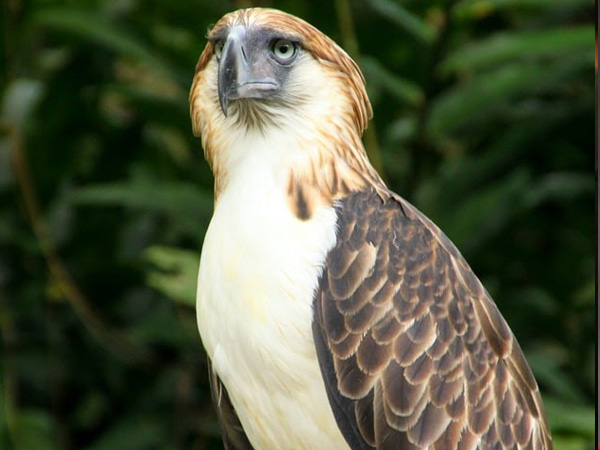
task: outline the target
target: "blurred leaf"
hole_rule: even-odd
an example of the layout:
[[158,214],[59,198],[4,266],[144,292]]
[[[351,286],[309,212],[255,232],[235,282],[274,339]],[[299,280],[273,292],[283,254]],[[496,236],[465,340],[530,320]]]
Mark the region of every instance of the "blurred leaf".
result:
[[175,78],[175,74],[168,65],[158,58],[154,52],[136,39],[127,32],[104,18],[101,13],[64,7],[55,7],[41,10],[34,15],[34,22],[44,27],[71,34],[77,38],[86,40],[92,43],[109,49],[121,54],[144,62],[154,70],[158,70]]
[[459,204],[449,205],[451,209],[447,213],[442,224],[442,228],[462,252],[467,253],[473,251],[493,235],[503,229],[505,225],[519,212],[520,199],[530,183],[530,175],[522,170],[516,170],[501,181],[473,192]]
[[[18,374],[27,374],[30,382],[37,386],[46,386],[52,375],[52,367],[49,363],[49,354],[45,349],[34,346],[21,348],[14,360],[15,367]],[[37,305],[33,304],[29,308],[20,311],[21,316],[16,319],[22,320],[37,314],[42,314],[42,310]]]
[[387,69],[378,61],[374,58],[368,57],[363,57],[361,61],[361,66],[368,81],[367,86],[373,85],[379,86],[402,102],[415,106],[419,104],[423,101],[423,94],[419,86],[397,75],[392,73]]
[[572,384],[572,380],[567,377],[561,370],[557,363],[556,359],[550,355],[540,352],[528,352],[527,359],[532,370],[535,374],[539,384],[546,386],[553,394],[559,396],[562,400],[574,403],[580,404],[584,402],[584,398],[581,392]]
[[595,181],[592,175],[588,176],[578,173],[564,173],[551,173],[547,175],[535,184],[532,189],[528,191],[525,197],[525,201],[529,207],[536,207],[541,203],[546,201],[559,200],[559,201],[570,200],[584,193],[593,194],[595,187]]
[[391,123],[386,129],[385,132],[385,141],[395,146],[400,142],[404,142],[408,141],[412,137],[413,137],[416,131],[416,124],[414,118],[410,117],[402,117]]
[[[11,153],[11,142],[10,138],[3,138],[0,130],[0,192],[12,186],[15,181],[12,168]],[[2,231],[0,231],[0,235],[2,235]],[[8,218],[2,218],[5,220]]]
[[596,281],[593,277],[577,291],[575,295],[575,301],[577,305],[584,306],[590,306],[595,305],[597,300],[596,295]]
[[46,412],[30,410],[16,412],[13,434],[11,436],[17,449],[25,449],[48,450],[57,449],[56,439],[53,428],[54,426],[51,416]]
[[69,202],[65,201],[63,195],[59,194],[48,208],[47,217],[48,228],[54,242],[59,247],[67,241],[72,231],[73,220],[74,218],[73,207]]
[[570,435],[562,435],[557,433],[552,436],[555,450],[588,450],[592,448],[593,442],[589,438],[587,439],[582,437]]
[[128,183],[111,183],[80,188],[69,195],[68,200],[77,204],[96,205],[110,205],[151,210],[168,214],[171,218],[178,222],[184,231],[191,237],[201,240],[203,228],[202,224],[207,224],[211,214],[213,201],[212,194],[203,190],[196,185],[182,182],[160,183],[150,184],[145,181]]
[[36,105],[43,93],[44,89],[43,84],[37,80],[31,79],[20,78],[8,84],[6,89],[1,98],[0,118],[6,121],[17,128],[21,128],[29,117],[33,109]]
[[372,9],[381,15],[384,19],[392,21],[394,23],[417,39],[425,43],[430,43],[434,40],[436,33],[434,29],[418,17],[401,5],[390,0],[367,0],[367,2]]
[[81,398],[74,415],[77,425],[86,429],[89,429],[100,423],[103,418],[109,413],[110,404],[103,392],[95,390],[96,391],[88,392]]
[[[447,159],[446,164],[442,165],[435,178],[422,181],[417,192],[418,204],[431,214],[438,215],[445,205],[460,202],[472,191],[496,179],[508,170],[512,168],[523,164],[527,157],[557,125],[580,113],[582,106],[580,102],[574,103],[569,102],[563,106],[555,106],[551,109],[540,107],[540,111],[530,118],[522,120],[512,126],[503,133],[495,135],[490,145],[486,147],[480,152]],[[538,116],[543,114],[543,120]]]
[[448,57],[442,66],[443,70],[450,71],[463,71],[480,69],[508,61],[546,57],[559,57],[579,52],[586,54],[592,52],[591,39],[594,35],[594,26],[580,26],[567,28],[555,28],[541,31],[529,32],[508,32],[500,33],[488,38],[458,49]]
[[595,435],[595,410],[593,406],[582,405],[560,400],[553,397],[545,396],[544,401],[548,415],[550,426],[554,433],[559,432],[567,432],[576,434],[592,439]]
[[499,175],[514,166],[519,157],[528,150],[528,143],[537,136],[539,126],[529,126],[512,128],[502,135],[488,148],[476,155],[467,155],[463,157],[458,157],[448,161],[446,165],[442,166],[440,172],[436,177],[421,183],[417,196],[420,205],[432,214],[437,214],[447,203],[461,202],[470,192],[479,188],[491,180],[497,179]]
[[597,392],[597,368],[598,370],[597,361],[597,350],[595,341],[588,344],[588,350],[585,355],[585,361],[586,361],[584,369],[585,379],[587,383],[587,389],[591,392]]
[[480,120],[492,111],[497,110],[504,104],[517,98],[541,92],[555,86],[567,76],[590,62],[577,57],[573,59],[563,60],[544,65],[530,64],[513,64],[501,68],[493,72],[487,72],[444,93],[436,102],[431,113],[430,124],[431,133],[438,138],[443,135],[451,133],[469,121]]
[[[188,341],[188,337],[184,332],[176,316],[169,313],[172,308],[171,304],[163,304],[146,313],[145,320],[137,322],[126,331],[130,337],[137,342],[151,343],[171,346],[175,347],[185,345]],[[156,255],[157,247],[153,247],[147,251],[145,256],[147,260],[155,265],[159,270],[154,269],[146,274],[149,284],[172,299],[180,301],[189,306],[190,288],[186,280],[182,280],[183,286],[178,286],[177,276],[169,272],[180,269],[171,267],[167,268],[160,265],[165,262],[164,255],[159,255],[156,261],[150,258]],[[199,257],[197,254],[191,267],[197,266]],[[190,292],[195,302],[195,283]],[[187,272],[188,268],[184,267],[180,271]]]
[[588,0],[462,0],[454,7],[454,13],[457,18],[471,17],[478,18],[485,17],[494,12],[500,10],[510,10],[519,7],[525,7],[542,9],[544,12],[554,8],[575,9],[584,6],[588,6],[592,3]]
[[0,446],[8,440],[7,429],[7,410],[8,406],[6,403],[6,399],[4,394],[5,390],[5,386],[3,380],[3,376],[0,380]]
[[154,270],[147,272],[147,276],[148,284],[155,288],[174,300],[188,306],[195,307],[195,302],[198,270],[199,266],[199,254],[196,252],[166,247],[155,246],[148,249],[145,254],[145,259],[156,266],[160,270]]
[[555,316],[560,312],[561,302],[545,290],[538,287],[527,287],[511,291],[510,296],[514,305],[526,305],[534,308],[537,313],[541,315]]
[[128,102],[135,106],[137,112],[141,115],[149,120],[169,126],[179,126],[183,123],[188,126],[189,118],[189,107],[187,101],[187,93],[178,93],[174,95],[166,95],[146,87],[118,84],[107,87],[106,91],[120,95]]
[[123,415],[124,419],[118,422],[105,433],[93,444],[87,447],[86,450],[147,450],[153,448],[163,448],[167,441],[166,425],[165,421],[145,415]]
[[150,141],[163,152],[169,155],[173,161],[182,167],[186,167],[193,162],[193,158],[188,141],[186,141],[184,136],[179,129],[155,125],[148,125],[145,131],[145,138]]
[[149,209],[177,211],[185,208],[189,211],[189,207],[194,204],[204,207],[208,206],[212,208],[212,196],[207,192],[202,191],[197,185],[181,182],[171,182],[152,185],[144,183],[111,183],[80,188],[69,195],[69,199],[79,204],[112,205],[119,205]]

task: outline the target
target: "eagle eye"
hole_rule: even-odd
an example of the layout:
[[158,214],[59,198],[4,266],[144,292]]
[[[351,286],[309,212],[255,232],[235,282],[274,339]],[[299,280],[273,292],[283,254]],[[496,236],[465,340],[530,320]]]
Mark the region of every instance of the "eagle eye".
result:
[[289,39],[279,39],[274,42],[272,47],[272,51],[277,61],[283,64],[287,64],[291,62],[297,54],[297,45]]

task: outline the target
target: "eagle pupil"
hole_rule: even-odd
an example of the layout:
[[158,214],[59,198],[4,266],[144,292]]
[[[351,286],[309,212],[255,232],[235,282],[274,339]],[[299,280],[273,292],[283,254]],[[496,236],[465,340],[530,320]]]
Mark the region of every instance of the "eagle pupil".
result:
[[296,49],[294,45],[290,40],[284,39],[280,39],[275,42],[273,47],[273,51],[276,57],[282,62],[287,62],[292,59],[295,54]]

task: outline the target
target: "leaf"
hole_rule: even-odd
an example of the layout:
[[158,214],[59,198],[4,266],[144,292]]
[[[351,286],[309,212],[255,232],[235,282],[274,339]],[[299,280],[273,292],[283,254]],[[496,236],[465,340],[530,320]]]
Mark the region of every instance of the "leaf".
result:
[[110,94],[118,95],[133,106],[139,114],[149,121],[156,122],[166,126],[176,127],[181,131],[182,124],[189,125],[189,106],[187,100],[187,93],[179,92],[169,95],[162,94],[144,87],[121,84],[107,86],[106,92]]
[[574,299],[574,303],[579,306],[591,306],[596,304],[596,279],[592,278],[580,288],[576,291]]
[[[48,227],[49,232],[55,244],[60,247],[65,242],[67,242],[72,232],[74,219],[73,209],[73,205],[68,202],[64,201],[63,196],[59,194],[49,206],[46,214]],[[65,187],[60,190],[65,190]]]
[[194,162],[194,157],[190,150],[190,146],[184,135],[181,131],[180,127],[166,127],[158,125],[150,124],[146,127],[145,137],[152,145],[157,147],[162,152],[169,155],[171,159],[181,167],[186,168]]
[[[441,166],[435,177],[421,182],[417,195],[419,205],[430,214],[438,217],[442,215],[441,211],[449,204],[460,203],[474,190],[479,190],[491,180],[495,180],[513,168],[523,165],[528,153],[554,129],[561,123],[576,115],[581,114],[581,107],[580,102],[571,102],[548,109],[540,105],[540,111],[526,120],[522,120],[501,134],[495,136],[491,145],[482,149],[476,154],[469,153],[458,157],[448,158],[445,164]],[[543,120],[539,119],[543,114]]]
[[[442,168],[435,178],[422,182],[418,192],[418,203],[433,215],[439,212],[445,205],[463,201],[471,191],[480,189],[491,180],[496,179],[512,167],[519,158],[527,149],[528,143],[535,138],[538,131],[533,125],[527,129],[521,128],[512,128],[499,138],[494,144],[475,155],[469,155],[451,160]],[[542,122],[543,126],[547,122]]]
[[32,79],[20,78],[8,84],[2,97],[2,102],[0,106],[0,118],[12,125],[18,128],[23,127],[26,122],[30,117],[30,115],[44,93],[44,87],[41,82]]
[[459,127],[471,122],[484,119],[493,112],[499,110],[501,106],[513,101],[517,98],[540,93],[555,87],[571,74],[591,62],[578,56],[549,64],[517,63],[502,67],[492,72],[483,73],[467,82],[462,83],[441,95],[435,102],[431,114],[429,125],[432,135],[437,138],[454,131]]
[[567,432],[581,435],[589,438],[593,438],[595,434],[595,411],[594,407],[557,399],[557,398],[547,396],[543,399],[545,404],[550,426],[553,431]]
[[426,43],[430,43],[435,39],[436,35],[435,29],[428,25],[418,17],[402,6],[389,0],[366,0],[370,7],[384,18],[394,23],[420,41]]
[[109,21],[97,12],[60,7],[42,9],[34,15],[33,22],[44,27],[72,35],[76,38],[86,40],[94,44],[114,51],[118,53],[144,62],[154,70],[158,70],[176,79],[176,76],[169,66],[155,55],[155,53],[126,31]]
[[166,422],[153,417],[149,414],[139,415],[129,415],[119,416],[124,418],[114,425],[90,446],[86,447],[86,450],[146,450],[152,448],[164,448],[168,440],[166,429]]
[[525,170],[516,170],[500,181],[475,191],[468,197],[464,198],[460,204],[451,204],[445,215],[441,218],[439,225],[462,252],[466,254],[480,247],[483,243],[502,229],[522,208],[519,200],[530,183],[530,176]]
[[110,414],[110,405],[109,400],[103,392],[96,389],[87,393],[79,398],[76,411],[73,415],[76,425],[85,429],[89,429],[100,424],[105,417]]
[[148,209],[164,209],[173,211],[183,207],[200,203],[204,207],[209,206],[212,210],[212,199],[210,194],[200,189],[197,185],[183,182],[159,182],[153,185],[143,182],[122,183],[109,183],[89,186],[73,191],[69,196],[69,200],[79,204],[110,205],[118,205]]
[[526,307],[535,310],[538,315],[542,315],[550,317],[555,317],[560,314],[561,304],[555,297],[545,290],[539,287],[525,287],[511,291],[510,296],[512,300],[511,304],[516,306],[519,305],[526,305]]
[[592,4],[589,0],[463,0],[457,4],[453,11],[453,15],[457,18],[477,18],[485,17],[497,11],[508,10],[515,10],[519,7],[525,7],[533,9],[538,8],[545,12],[554,8],[573,9]]
[[[185,334],[181,324],[177,317],[173,313],[173,308],[171,303],[161,302],[158,306],[154,308],[146,314],[145,320],[135,322],[127,331],[128,336],[133,340],[137,342],[166,345],[170,345],[174,348],[183,347],[189,340],[188,335]],[[160,270],[154,270],[147,274],[147,281],[149,285],[175,299],[175,296],[170,294],[160,287],[164,286],[164,281],[161,277],[172,277],[172,273],[165,273]],[[195,296],[195,286],[186,288]],[[198,255],[196,255],[192,266],[197,265]],[[190,298],[186,298],[183,303],[188,306]],[[175,287],[180,288],[175,283]]]
[[595,181],[593,176],[588,176],[578,173],[561,172],[559,173],[551,173],[545,176],[530,189],[525,197],[525,201],[529,207],[533,208],[544,202],[553,200],[560,201],[571,200],[585,193],[593,194],[595,187]]
[[465,71],[481,69],[504,62],[520,59],[527,59],[552,57],[557,58],[563,55],[571,55],[576,52],[589,53],[591,58],[592,47],[591,42],[594,32],[594,26],[581,26],[566,28],[556,28],[540,31],[515,32],[515,31],[499,33],[488,38],[469,45],[458,48],[446,59],[442,66],[443,71]]
[[4,396],[5,389],[5,385],[2,378],[0,378],[0,447],[4,448],[3,444],[8,441],[7,425],[8,418],[7,418],[9,406],[7,405],[5,395]]
[[147,272],[146,276],[148,284],[174,300],[188,306],[195,307],[195,302],[198,270],[199,268],[199,254],[196,252],[168,247],[154,246],[145,251],[144,259],[154,265],[159,270],[151,270]]
[[[11,148],[11,141],[10,137],[3,138],[2,134],[2,130],[0,130],[0,192],[1,192],[9,188],[16,182],[12,167]],[[7,228],[1,229],[3,225],[0,225],[0,237],[7,232]],[[6,220],[8,218],[4,217],[0,219],[0,223]]]
[[559,396],[561,400],[579,404],[584,401],[583,395],[572,382],[560,369],[555,358],[548,354],[537,352],[527,354],[527,359],[533,372],[534,372],[539,383],[547,388],[546,389]]
[[34,410],[20,410],[15,415],[14,431],[10,434],[17,449],[53,450],[58,448],[54,431],[54,425],[51,416],[46,412]]
[[553,442],[555,450],[588,450],[592,448],[593,442],[589,439],[583,438],[578,436],[568,435],[563,435],[556,433],[552,435]]
[[213,202],[212,194],[191,183],[181,182],[159,182],[152,184],[145,180],[140,181],[122,182],[88,186],[74,191],[68,195],[67,200],[77,204],[96,205],[110,205],[151,210],[164,213],[177,223],[187,235],[201,242],[211,214]]
[[368,81],[367,86],[379,86],[387,92],[401,101],[409,104],[415,106],[422,102],[424,97],[421,88],[416,84],[393,73],[383,66],[379,61],[374,58],[368,57],[363,57],[361,63],[365,76]]

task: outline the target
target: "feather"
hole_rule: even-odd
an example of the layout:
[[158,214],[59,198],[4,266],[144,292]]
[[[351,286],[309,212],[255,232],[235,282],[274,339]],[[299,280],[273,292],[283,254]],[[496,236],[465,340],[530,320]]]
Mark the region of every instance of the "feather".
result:
[[[308,292],[312,295],[312,337],[316,353],[315,374],[320,370],[323,380],[315,380],[338,428],[352,449],[416,449],[532,448],[550,450],[552,446],[547,420],[538,387],[521,350],[502,315],[460,253],[443,233],[414,207],[388,189],[369,162],[360,138],[372,114],[362,73],[356,63],[337,44],[304,20],[274,9],[251,8],[226,14],[210,31],[207,44],[198,61],[190,94],[190,110],[194,134],[201,135],[205,156],[215,176],[215,203],[228,188],[247,155],[262,150],[261,166],[243,167],[248,171],[269,164],[277,191],[265,193],[263,201],[283,195],[290,215],[305,228],[329,213],[336,218],[330,229],[335,242],[322,251],[325,260],[310,261],[306,265],[323,271]],[[289,72],[290,82],[276,101],[237,100],[230,105],[232,114],[223,114],[217,90],[219,66],[214,45],[236,27],[293,40],[301,50],[301,55]],[[211,372],[213,391],[227,446],[245,448],[248,441],[232,405],[226,390],[216,373]],[[336,433],[330,442],[344,444]],[[289,366],[290,375],[303,375]],[[311,330],[301,329],[300,334],[308,337]]]
[[252,447],[243,429],[235,410],[232,405],[227,392],[221,381],[216,373],[213,369],[209,358],[208,363],[209,380],[213,402],[216,409],[222,431],[223,439],[223,443],[226,450],[251,450]]
[[[358,344],[355,357],[342,363],[334,353],[332,359],[340,389],[331,394],[354,399],[356,408],[364,410],[366,401],[371,401],[374,420],[369,415],[364,423],[360,423],[362,415],[357,413],[354,417],[366,443],[376,442],[376,448],[386,448],[389,442],[409,448],[436,448],[440,449],[473,448],[478,445],[488,448],[552,448],[547,421],[537,386],[523,355],[501,314],[459,253],[437,228],[408,203],[391,193],[384,203],[374,188],[348,195],[338,206],[338,242],[328,255],[315,301],[323,311],[333,307],[327,303],[339,304],[338,296],[344,297],[344,304],[357,301],[364,318],[359,330],[366,335]],[[335,319],[322,323],[325,337],[355,332],[354,313],[348,308],[335,307]],[[378,255],[386,248],[390,258],[372,258],[361,270],[349,270],[361,250],[372,246]],[[383,287],[365,300],[366,285]],[[336,275],[335,286],[346,286],[343,291],[331,285],[330,263]],[[371,314],[376,309],[386,310],[384,315]],[[368,234],[355,232],[368,227]],[[347,223],[355,231],[345,229]],[[340,260],[348,256],[352,262]]]

